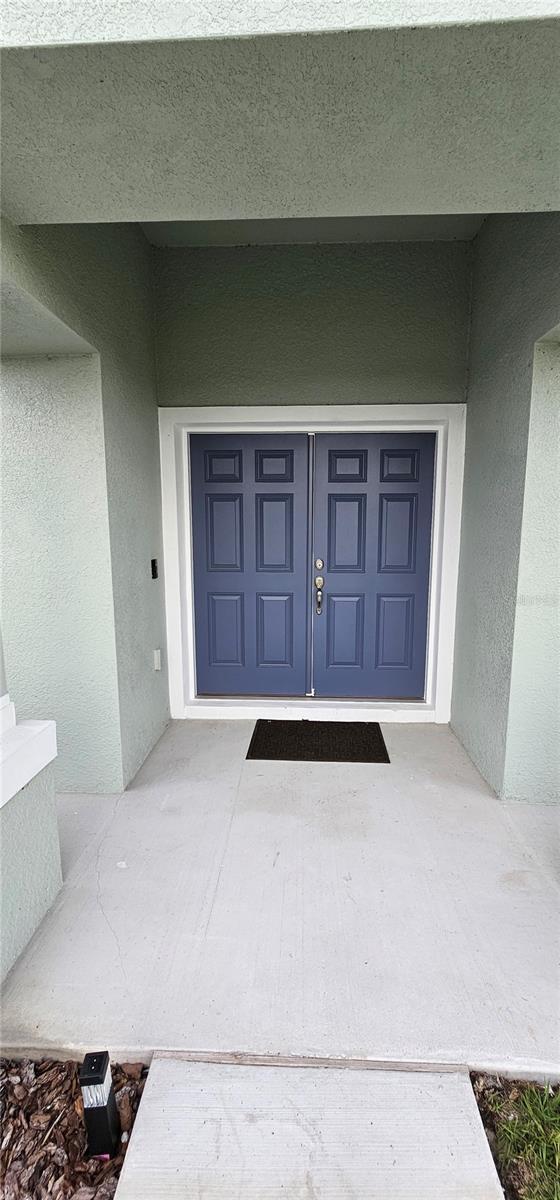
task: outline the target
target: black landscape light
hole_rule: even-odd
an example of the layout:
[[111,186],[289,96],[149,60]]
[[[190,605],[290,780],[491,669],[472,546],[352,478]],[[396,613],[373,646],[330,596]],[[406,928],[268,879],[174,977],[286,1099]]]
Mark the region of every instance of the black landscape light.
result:
[[116,1153],[120,1138],[120,1123],[113,1086],[109,1055],[107,1051],[86,1054],[80,1070],[79,1080],[84,1106],[84,1120],[88,1139],[87,1148],[88,1157],[112,1158]]

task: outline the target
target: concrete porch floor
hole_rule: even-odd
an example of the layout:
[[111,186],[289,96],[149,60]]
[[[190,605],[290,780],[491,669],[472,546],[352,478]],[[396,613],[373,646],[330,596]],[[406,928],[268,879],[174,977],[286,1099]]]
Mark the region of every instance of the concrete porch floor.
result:
[[559,1073],[560,989],[557,848],[558,808],[500,804],[481,779],[448,727],[386,724],[383,729],[391,760],[390,765],[245,762],[252,722],[193,722],[173,723],[127,791],[118,797],[61,796],[60,825],[65,881],[61,894],[5,983],[2,1008],[2,1043],[8,1050],[76,1053],[107,1046],[115,1057],[148,1057],[156,1049],[368,1059],[396,1063],[460,1064],[530,1074]]

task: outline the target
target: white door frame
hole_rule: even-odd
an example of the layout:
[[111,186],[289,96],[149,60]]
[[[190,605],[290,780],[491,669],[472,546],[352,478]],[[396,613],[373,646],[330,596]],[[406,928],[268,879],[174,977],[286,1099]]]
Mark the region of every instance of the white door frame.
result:
[[[368,405],[159,408],[165,592],[170,704],[172,718],[240,719],[293,718],[448,723],[450,716],[464,462],[466,405],[462,404]],[[426,700],[409,702],[302,698],[200,698],[196,696],[191,512],[188,443],[190,433],[221,433],[354,432],[436,432],[436,446],[427,649]]]

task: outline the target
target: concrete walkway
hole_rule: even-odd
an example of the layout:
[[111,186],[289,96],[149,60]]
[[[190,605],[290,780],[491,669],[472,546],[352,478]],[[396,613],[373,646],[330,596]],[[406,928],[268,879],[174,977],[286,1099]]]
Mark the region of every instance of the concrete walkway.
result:
[[107,1046],[115,1057],[149,1057],[154,1049],[354,1058],[399,1063],[459,1064],[531,1074],[558,1072],[559,1018],[559,896],[549,842],[558,810],[499,804],[445,726],[385,725],[390,765],[245,762],[252,724],[191,722],[171,726],[127,792],[118,797],[63,797],[61,827],[66,877],[62,893],[6,982],[3,1001],[3,1045],[9,1050],[77,1053]]
[[467,1074],[271,1067],[192,1063],[154,1058],[117,1191],[117,1200],[177,1200],[197,1196],[213,1200],[364,1200],[504,1200]]

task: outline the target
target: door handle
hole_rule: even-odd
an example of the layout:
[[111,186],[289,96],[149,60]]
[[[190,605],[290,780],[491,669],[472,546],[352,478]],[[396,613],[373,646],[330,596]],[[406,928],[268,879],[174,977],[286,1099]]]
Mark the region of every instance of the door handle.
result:
[[316,614],[321,616],[322,610],[323,593],[324,583],[324,578],[319,575],[315,577],[314,584],[316,591]]

